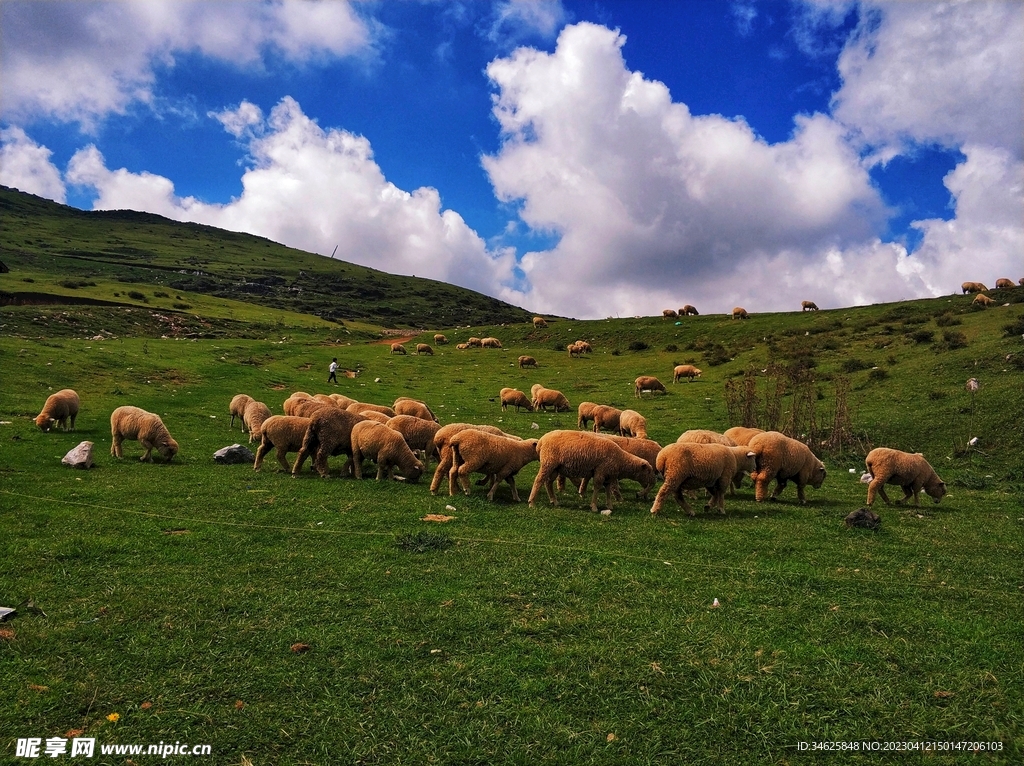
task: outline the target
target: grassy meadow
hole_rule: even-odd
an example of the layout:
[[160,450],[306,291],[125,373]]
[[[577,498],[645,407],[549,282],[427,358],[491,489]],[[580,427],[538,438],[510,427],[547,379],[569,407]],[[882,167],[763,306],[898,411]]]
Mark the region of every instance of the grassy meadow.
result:
[[[103,744],[175,741],[210,744],[217,764],[557,764],[1020,763],[1024,757],[1024,544],[1024,326],[1024,303],[972,311],[969,296],[831,311],[728,317],[618,319],[442,328],[451,342],[432,357],[392,356],[379,328],[185,294],[190,311],[154,306],[7,306],[0,319],[0,606],[31,599],[46,615],[26,612],[0,626],[0,763],[13,762],[17,738],[83,736]],[[749,482],[725,503],[729,513],[688,516],[672,504],[656,518],[628,481],[610,517],[589,513],[589,502],[567,492],[556,507],[512,503],[507,486],[489,504],[478,487],[470,497],[430,496],[426,485],[339,478],[323,480],[306,470],[294,480],[269,456],[262,470],[214,464],[213,451],[246,438],[228,426],[228,401],[240,391],[266,402],[276,414],[290,391],[333,392],[388,405],[400,394],[426,399],[442,422],[488,422],[525,438],[576,425],[576,414],[501,412],[497,390],[538,383],[564,391],[573,406],[586,399],[640,410],[663,445],[690,428],[726,429],[738,413],[806,428],[819,448],[839,424],[844,436],[824,456],[829,476],[801,507],[791,485],[777,503],[755,504]],[[923,495],[921,508],[876,504],[881,531],[847,530],[841,520],[865,502],[863,456],[872,445],[924,452],[951,490],[939,506]],[[141,464],[138,443],[127,442],[122,462],[109,457],[109,412],[124,403],[158,412],[182,447],[173,463]],[[951,750],[830,754],[799,750],[799,742],[999,742],[998,752]],[[76,432],[40,432],[32,422],[49,392],[74,387],[83,399]],[[60,457],[85,438],[95,443],[96,468],[83,472],[61,466]],[[658,375],[669,394],[636,401],[631,383],[638,374]],[[454,345],[472,335],[495,335],[505,349],[457,351]],[[705,370],[697,382],[671,385],[671,366],[687,361]],[[360,376],[327,385],[327,364],[334,357]],[[560,349],[578,337],[592,341],[594,354],[574,360]],[[155,758],[100,755],[94,763],[151,763]],[[534,462],[517,479],[524,502],[538,465]],[[536,356],[539,369],[519,370],[519,354]],[[434,334],[409,330],[410,348]],[[446,524],[422,521],[428,513],[454,516]],[[973,399],[964,384],[974,376],[982,386]],[[0,290],[20,278],[14,271],[0,277]],[[150,299],[160,285],[139,285]],[[837,414],[836,388],[847,393]]]

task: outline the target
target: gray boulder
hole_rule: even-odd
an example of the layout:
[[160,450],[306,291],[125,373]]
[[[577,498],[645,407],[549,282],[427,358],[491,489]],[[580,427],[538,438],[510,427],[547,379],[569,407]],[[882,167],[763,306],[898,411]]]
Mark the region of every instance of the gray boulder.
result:
[[253,464],[255,459],[254,453],[246,447],[236,443],[230,446],[221,449],[214,453],[213,459],[218,463],[227,465],[244,463]]
[[86,469],[93,467],[92,451],[94,443],[90,441],[83,441],[65,455],[62,460],[62,464],[75,468]]

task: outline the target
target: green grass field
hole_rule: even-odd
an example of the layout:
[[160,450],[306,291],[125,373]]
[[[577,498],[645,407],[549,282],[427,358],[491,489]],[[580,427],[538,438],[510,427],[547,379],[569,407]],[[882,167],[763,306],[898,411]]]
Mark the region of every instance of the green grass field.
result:
[[[306,316],[240,317],[238,337],[160,338],[158,326],[118,323],[116,337],[87,341],[120,315],[87,307],[7,307],[0,342],[0,537],[2,606],[31,598],[47,615],[26,614],[2,625],[1,762],[12,762],[17,738],[80,735],[106,744],[175,741],[210,744],[216,764],[763,763],[843,762],[1016,763],[1024,756],[1022,681],[1022,433],[1021,336],[1004,328],[1021,322],[1024,304],[974,312],[958,297],[829,312],[756,316],[745,323],[707,315],[677,325],[661,318],[462,328],[432,357],[394,357],[370,332],[347,341]],[[244,437],[228,428],[227,401],[241,391],[267,402],[276,413],[290,390],[339,391],[361,400],[388,404],[403,393],[427,400],[442,420],[491,423],[524,437],[575,425],[575,414],[500,412],[497,389],[543,382],[570,397],[637,408],[649,418],[652,437],[667,444],[686,428],[730,426],[724,386],[755,370],[759,395],[769,388],[769,362],[813,374],[817,421],[828,423],[836,379],[848,379],[851,432],[859,444],[924,451],[951,489],[940,505],[876,507],[884,522],[879,533],[845,529],[842,518],[864,503],[863,448],[825,458],[830,476],[802,508],[790,487],[777,504],[756,504],[749,484],[727,502],[728,516],[705,513],[691,519],[674,506],[655,519],[630,483],[611,517],[588,513],[587,502],[567,493],[558,508],[512,503],[506,487],[497,498],[430,496],[426,485],[284,475],[271,457],[262,470],[214,464],[212,452]],[[124,461],[109,458],[109,412],[128,402],[160,413],[182,447],[172,464],[140,464],[137,444],[128,442]],[[1000,752],[824,753],[799,750],[799,742],[999,742]],[[49,391],[74,387],[84,401],[76,433],[41,433],[31,422]],[[669,395],[636,401],[631,380],[643,372],[670,381],[672,363],[686,360],[705,369],[699,382],[668,385]],[[83,438],[96,442],[97,467],[89,472],[63,468],[59,458]],[[454,350],[457,341],[488,333],[503,339],[505,350]],[[326,386],[326,364],[334,356],[361,376]],[[591,339],[596,353],[578,360],[555,350],[578,337]],[[944,349],[939,317],[963,334],[965,347]],[[538,357],[537,371],[514,366],[521,352]],[[537,470],[533,463],[518,478],[524,498]],[[456,517],[443,525],[420,521],[428,512]],[[964,384],[970,376],[982,382],[973,404]],[[125,756],[97,756],[95,763],[126,763]],[[420,551],[397,543],[420,534]],[[930,344],[910,336],[934,330]],[[781,418],[795,405],[787,393]]]

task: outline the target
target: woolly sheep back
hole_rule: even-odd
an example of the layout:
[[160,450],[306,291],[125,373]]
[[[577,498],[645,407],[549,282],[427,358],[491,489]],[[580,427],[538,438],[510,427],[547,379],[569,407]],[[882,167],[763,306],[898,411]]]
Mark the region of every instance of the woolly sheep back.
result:
[[913,496],[915,506],[919,505],[919,492],[923,489],[937,504],[946,493],[946,486],[921,453],[909,453],[890,448],[879,447],[871,450],[866,457],[865,464],[872,478],[868,486],[867,506],[872,506],[877,491],[887,504],[891,503],[884,489],[886,484],[901,486],[904,491],[904,497],[900,502],[904,502]]
[[127,440],[137,440],[145,451],[140,461],[152,462],[152,452],[155,448],[166,461],[170,462],[177,453],[179,447],[158,415],[133,406],[126,406],[117,407],[112,413],[110,418],[112,439],[111,455],[117,458],[122,458],[122,441]]

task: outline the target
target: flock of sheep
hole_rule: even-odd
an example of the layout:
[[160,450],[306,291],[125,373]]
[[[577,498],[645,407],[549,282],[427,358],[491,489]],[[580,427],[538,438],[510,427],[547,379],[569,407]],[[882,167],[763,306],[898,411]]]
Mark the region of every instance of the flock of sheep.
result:
[[[756,502],[777,498],[790,481],[796,484],[799,502],[805,503],[804,487],[821,488],[827,474],[824,466],[804,443],[778,432],[738,427],[719,433],[707,430],[688,430],[666,447],[648,438],[646,418],[637,411],[588,402],[578,404],[577,430],[553,430],[537,438],[523,439],[492,426],[463,423],[440,424],[426,402],[401,396],[390,406],[357,401],[344,395],[295,392],[283,402],[284,415],[273,415],[267,405],[241,393],[230,401],[231,428],[237,417],[252,441],[259,440],[253,468],[258,471],[272,448],[282,469],[297,477],[308,458],[321,477],[329,477],[329,457],[347,455],[342,474],[362,478],[364,459],[376,463],[376,480],[399,477],[408,482],[417,482],[433,459],[437,462],[429,490],[435,495],[446,476],[451,496],[460,488],[469,495],[471,474],[482,474],[491,501],[502,481],[509,484],[514,501],[520,500],[514,478],[528,463],[541,463],[528,500],[532,508],[543,489],[552,505],[557,505],[557,492],[569,481],[582,497],[592,482],[591,509],[597,512],[599,491],[604,491],[607,510],[620,495],[619,482],[626,479],[640,484],[639,498],[646,498],[659,477],[663,482],[650,509],[656,515],[671,496],[691,517],[695,513],[684,493],[708,490],[707,507],[725,513],[725,498],[748,474],[754,482]],[[899,485],[916,506],[921,489],[938,502],[947,489],[923,456],[886,448],[873,449],[865,459],[870,479],[867,502],[870,507],[879,492],[886,503],[885,484]],[[154,448],[168,462],[178,453],[178,445],[157,415],[133,406],[121,406],[111,413],[112,455],[121,459],[123,440],[137,440],[145,451],[141,459],[150,462]],[[528,400],[523,392],[508,388],[501,390],[501,405],[537,411],[572,411],[564,393],[536,384]],[[80,404],[76,391],[65,389],[49,396],[35,422],[45,432],[55,425],[72,431]],[[666,389],[655,377],[642,375],[635,382],[635,394]],[[682,364],[674,369],[674,382],[700,376],[700,369]],[[291,466],[286,456],[297,453]],[[769,496],[769,483],[777,482]]]

